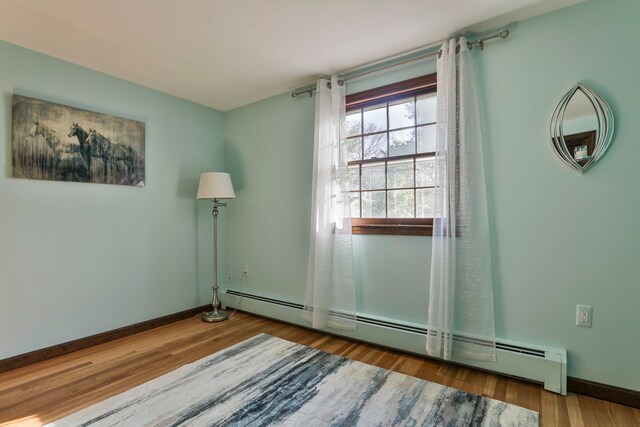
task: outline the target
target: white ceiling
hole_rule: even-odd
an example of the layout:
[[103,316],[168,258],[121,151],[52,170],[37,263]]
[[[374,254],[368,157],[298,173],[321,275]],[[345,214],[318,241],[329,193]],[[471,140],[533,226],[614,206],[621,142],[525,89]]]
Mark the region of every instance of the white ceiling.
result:
[[0,0],[0,39],[192,101],[224,111],[281,93],[310,82],[320,75],[346,70],[436,42],[464,29],[487,29],[577,3],[585,0],[147,0]]

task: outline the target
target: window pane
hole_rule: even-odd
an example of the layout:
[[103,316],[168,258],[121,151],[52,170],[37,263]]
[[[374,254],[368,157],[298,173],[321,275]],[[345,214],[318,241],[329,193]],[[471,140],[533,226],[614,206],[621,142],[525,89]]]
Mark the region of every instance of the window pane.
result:
[[362,152],[362,137],[357,137],[355,138],[347,138],[345,141],[347,161],[361,160]]
[[405,129],[405,130],[390,132],[389,135],[389,149],[390,151],[389,156],[394,156],[410,154],[415,154],[415,129]]
[[378,191],[372,192],[366,191],[368,192],[362,192],[362,218],[385,218],[385,191]]
[[349,166],[348,169],[348,182],[349,190],[360,190],[360,177],[359,168],[358,164],[353,166]]
[[426,158],[420,158],[416,159],[416,187],[423,187],[434,186],[434,174],[435,158],[431,157]]
[[417,128],[417,141],[418,153],[436,152],[436,125],[429,125],[427,126],[422,126]]
[[416,104],[416,112],[417,124],[432,123],[436,122],[436,110],[437,102],[436,93],[431,93],[433,94],[428,94],[417,97]]
[[364,134],[387,130],[387,117],[386,106],[367,110],[363,112],[364,124]]
[[388,218],[410,218],[414,217],[414,190],[390,190],[388,193]]
[[350,201],[351,217],[354,218],[359,218],[360,216],[360,193],[351,193],[350,196]]
[[413,159],[408,160],[392,161],[388,162],[387,169],[387,188],[405,188],[414,187]]
[[379,134],[367,136],[364,137],[364,159],[383,158],[387,157],[387,134],[383,133]]
[[346,137],[352,136],[359,135],[361,134],[361,120],[362,122],[361,110],[357,110],[356,112],[350,113],[346,115]]
[[434,214],[434,189],[416,189],[416,218],[432,218]]
[[355,165],[353,166],[349,166],[348,169],[348,184],[349,190],[360,190],[360,170],[359,165]]
[[381,189],[385,189],[385,165],[383,161],[382,163],[378,163],[366,164],[362,165],[362,189],[370,190]]
[[397,101],[389,104],[389,129],[395,129],[415,125],[415,108],[413,96],[412,98]]

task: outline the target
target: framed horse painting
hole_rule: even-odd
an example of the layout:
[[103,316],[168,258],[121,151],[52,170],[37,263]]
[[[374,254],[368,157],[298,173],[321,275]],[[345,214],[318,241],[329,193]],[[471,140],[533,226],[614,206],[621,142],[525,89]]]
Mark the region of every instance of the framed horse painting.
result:
[[85,110],[19,95],[12,95],[12,164],[14,177],[33,179],[140,186],[144,186],[145,172],[145,124],[141,122]]

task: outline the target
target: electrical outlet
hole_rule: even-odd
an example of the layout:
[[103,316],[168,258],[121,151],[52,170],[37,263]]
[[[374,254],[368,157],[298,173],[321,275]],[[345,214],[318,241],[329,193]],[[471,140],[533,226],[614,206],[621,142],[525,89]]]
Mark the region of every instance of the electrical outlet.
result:
[[249,269],[248,265],[244,265],[242,273],[246,276],[244,277],[248,277],[249,275]]
[[578,326],[590,328],[592,327],[592,306],[582,305],[577,305],[576,318],[576,325]]
[[229,283],[231,283],[233,279],[233,275],[230,271],[227,275],[227,279]]

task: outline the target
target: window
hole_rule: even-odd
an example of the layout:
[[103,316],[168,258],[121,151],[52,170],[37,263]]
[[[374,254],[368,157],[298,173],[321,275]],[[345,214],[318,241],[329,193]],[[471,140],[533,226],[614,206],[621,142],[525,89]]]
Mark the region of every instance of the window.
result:
[[433,177],[436,129],[436,75],[432,74],[346,96],[346,145],[349,173],[349,184],[353,230],[353,234],[380,234],[431,235],[433,220]]

